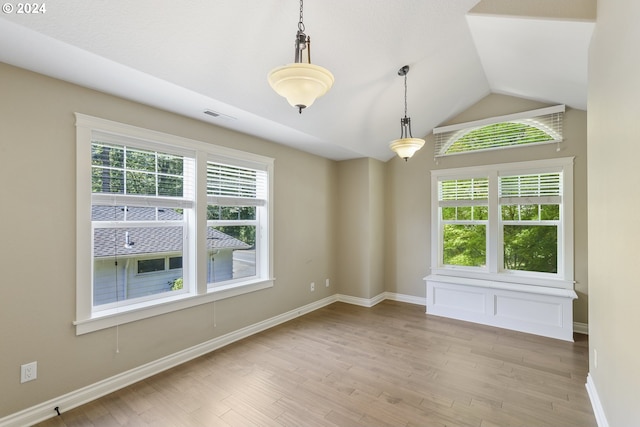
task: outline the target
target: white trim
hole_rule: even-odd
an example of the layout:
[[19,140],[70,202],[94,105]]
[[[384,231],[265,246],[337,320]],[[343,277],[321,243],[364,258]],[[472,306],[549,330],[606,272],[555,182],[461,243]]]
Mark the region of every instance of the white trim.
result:
[[589,335],[589,328],[587,323],[578,322],[574,322],[573,325],[574,332],[577,333],[585,335]]
[[59,408],[60,412],[65,412],[134,383],[225,346],[298,317],[333,303],[339,299],[334,295],[237,330],[159,359],[148,363],[47,401],[0,419],[0,427],[16,427],[35,424],[55,416],[55,407]]
[[[372,307],[386,299],[424,306],[426,302],[426,298],[389,292],[384,292],[370,299],[338,294],[333,295],[298,308],[221,336],[111,377],[33,406],[0,419],[0,427],[18,427],[35,424],[55,416],[55,408],[58,407],[61,412],[65,412],[137,382],[220,348],[316,310],[336,302],[342,302],[367,307]],[[608,427],[593,385],[588,375],[587,380],[587,389],[591,398],[599,427]],[[591,388],[599,409],[597,413]],[[598,412],[604,421],[601,424]]]
[[544,336],[573,342],[573,299],[577,299],[577,294],[572,289],[562,289],[551,287],[526,285],[514,283],[493,282],[489,280],[476,280],[434,275],[425,277],[427,301],[426,310],[428,314],[440,316]]
[[336,295],[337,301],[351,304],[369,308],[374,306],[381,302],[385,299],[384,293],[382,293],[370,299],[339,294]]
[[18,427],[35,424],[56,416],[54,408],[58,407],[61,412],[65,412],[137,382],[220,348],[229,344],[326,306],[338,301],[366,307],[371,307],[387,299],[422,305],[426,302],[424,298],[387,292],[384,292],[370,299],[337,294],[325,298],[249,326],[240,329],[127,371],[23,410],[0,419],[0,427]]
[[261,166],[264,171],[265,165],[273,162],[273,158],[200,141],[135,126],[95,117],[75,112],[76,127],[85,129],[91,132],[103,132],[117,135],[121,138],[125,138],[129,139],[134,138],[143,141],[153,141],[155,147],[158,143],[174,148],[176,144],[193,150],[204,151],[211,153],[218,158],[234,159],[235,162],[242,162],[246,165],[251,164],[256,164]]
[[561,288],[554,286],[533,285],[510,282],[501,280],[481,279],[470,278],[455,276],[433,274],[422,278],[426,281],[430,281],[429,280],[458,285],[473,286],[481,288],[486,288],[520,292],[522,293],[543,295],[566,298],[577,299],[577,295],[572,288]]
[[427,298],[389,292],[383,292],[374,297],[369,299],[340,294],[336,294],[337,301],[369,308],[372,307],[385,300],[390,300],[425,306]]
[[589,396],[596,420],[598,427],[609,427],[609,424],[606,418],[603,407],[600,400],[594,383],[593,378],[589,372],[587,375],[587,380],[585,385]]
[[76,335],[80,335],[111,327],[168,313],[252,292],[273,287],[275,280],[259,281],[238,286],[219,289],[212,288],[208,293],[199,295],[187,294],[180,294],[163,303],[157,300],[149,301],[135,305],[130,304],[124,309],[117,308],[93,313],[93,317],[82,320],[77,320],[72,323],[76,326]]
[[493,124],[517,120],[522,119],[526,119],[556,113],[565,112],[565,105],[556,105],[558,106],[547,107],[539,109],[518,113],[494,117],[468,122],[439,127],[433,129],[433,134],[455,131],[469,128],[480,127]]
[[385,292],[385,299],[402,302],[417,305],[426,306],[426,297],[420,297],[402,294],[393,293],[389,292]]
[[[465,277],[471,279],[489,280],[570,289],[574,288],[574,253],[573,242],[574,238],[573,183],[573,172],[574,156],[548,159],[433,170],[431,172],[431,229],[433,238],[431,242],[431,274]],[[499,215],[498,183],[499,177],[504,176],[546,173],[562,172],[563,176],[562,213],[560,223],[557,227],[562,236],[559,240],[558,255],[558,273],[514,272],[501,269],[502,262],[499,248],[500,222]],[[440,181],[457,178],[458,179],[489,177],[489,217],[487,227],[487,266],[483,268],[443,265],[442,243],[443,235],[439,213],[440,207],[438,185]]]
[[[76,319],[74,323],[77,335],[190,307],[266,288],[273,286],[273,203],[274,159],[259,155],[143,128],[76,113],[76,121]],[[183,269],[185,281],[195,285],[179,295],[173,295],[138,304],[122,304],[119,309],[100,312],[92,308],[92,293],[91,284],[93,275],[91,257],[92,224],[89,207],[94,200],[100,203],[124,203],[132,202],[145,206],[146,197],[123,195],[92,195],[90,174],[92,137],[96,135],[102,136],[107,144],[112,136],[117,140],[138,147],[145,147],[156,150],[160,148],[174,154],[187,155],[196,161],[195,194],[194,198],[153,198],[154,202],[167,207],[180,207],[189,208],[188,214],[199,220],[190,222],[185,249],[185,264]],[[206,259],[192,255],[206,252],[206,242],[200,236],[206,236],[206,203],[197,203],[206,200],[206,160],[213,158],[226,159],[227,163],[256,168],[267,173],[267,200],[266,205],[268,225],[261,222],[259,252],[267,257],[268,262],[257,260],[256,278],[243,280],[241,285],[228,289],[208,289],[206,281]],[[192,211],[195,206],[197,213]]]

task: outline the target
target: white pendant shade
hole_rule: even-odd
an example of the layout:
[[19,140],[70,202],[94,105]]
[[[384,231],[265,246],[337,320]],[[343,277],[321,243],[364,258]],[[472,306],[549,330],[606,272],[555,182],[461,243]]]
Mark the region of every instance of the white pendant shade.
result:
[[294,107],[301,109],[311,106],[316,99],[324,94],[332,87],[334,80],[333,74],[323,67],[308,63],[291,63],[284,66],[278,67],[274,69],[269,73],[268,78],[269,83],[275,92],[286,98],[289,104]]
[[399,157],[404,159],[405,161],[413,156],[415,152],[422,148],[425,143],[424,139],[416,138],[401,138],[393,141],[390,145],[390,149],[398,154]]

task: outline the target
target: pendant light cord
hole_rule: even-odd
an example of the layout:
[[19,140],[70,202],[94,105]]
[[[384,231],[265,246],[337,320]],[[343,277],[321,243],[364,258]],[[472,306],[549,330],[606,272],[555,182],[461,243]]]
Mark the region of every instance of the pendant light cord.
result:
[[404,113],[405,119],[407,116],[407,76],[405,72],[404,77]]

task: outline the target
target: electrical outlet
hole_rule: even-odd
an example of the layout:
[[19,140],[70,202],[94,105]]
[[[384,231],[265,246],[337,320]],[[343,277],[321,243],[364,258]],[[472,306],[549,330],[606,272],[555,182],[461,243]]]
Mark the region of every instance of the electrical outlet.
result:
[[325,286],[328,287],[330,286],[330,280],[328,277],[325,282]]
[[310,286],[310,290],[311,292],[315,291],[315,283],[313,282],[311,282]]
[[27,364],[21,365],[21,383],[23,383],[37,379],[37,362],[35,361]]

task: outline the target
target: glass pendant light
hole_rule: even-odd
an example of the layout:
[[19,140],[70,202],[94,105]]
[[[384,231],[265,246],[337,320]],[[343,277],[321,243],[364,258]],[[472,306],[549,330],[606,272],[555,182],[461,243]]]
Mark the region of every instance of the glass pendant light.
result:
[[[300,0],[300,11],[297,34],[295,41],[295,55],[294,62],[274,69],[268,75],[269,84],[278,94],[286,98],[290,105],[298,109],[300,114],[304,108],[311,106],[316,99],[326,93],[332,87],[334,80],[332,73],[320,66],[311,64],[310,55],[311,42],[309,37],[304,33],[305,29],[303,22],[303,1]],[[303,62],[303,54],[306,49],[306,62]]]
[[407,117],[407,75],[409,71],[409,66],[405,65],[398,71],[398,75],[404,76],[404,116],[401,120],[401,137],[391,142],[390,147],[391,150],[398,154],[398,156],[406,161],[414,155],[426,142],[422,139],[413,137],[411,131],[411,121],[409,117]]

